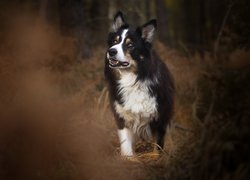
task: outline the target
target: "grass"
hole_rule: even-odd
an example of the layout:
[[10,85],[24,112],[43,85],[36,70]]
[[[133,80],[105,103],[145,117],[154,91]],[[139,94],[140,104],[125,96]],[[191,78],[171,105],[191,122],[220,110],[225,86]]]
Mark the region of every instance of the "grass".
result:
[[247,98],[249,94],[249,52],[242,50],[237,50],[225,56],[222,63],[217,63],[208,52],[202,57],[198,54],[187,57],[176,51],[168,48],[159,42],[155,42],[155,47],[160,56],[168,66],[174,77],[176,86],[175,113],[165,141],[165,146],[159,158],[156,154],[150,154],[156,144],[139,142],[136,147],[138,161],[128,161],[121,158],[119,154],[119,143],[116,131],[116,126],[109,107],[108,94],[103,74],[105,47],[97,47],[95,54],[89,59],[79,62],[75,62],[73,40],[69,38],[61,37],[56,31],[45,25],[39,23],[31,27],[21,27],[22,37],[12,31],[8,37],[0,36],[2,42],[0,50],[0,77],[1,81],[0,90],[1,127],[0,136],[0,176],[4,179],[111,179],[173,179],[248,179],[250,166],[248,157],[249,143],[249,119],[249,102]]

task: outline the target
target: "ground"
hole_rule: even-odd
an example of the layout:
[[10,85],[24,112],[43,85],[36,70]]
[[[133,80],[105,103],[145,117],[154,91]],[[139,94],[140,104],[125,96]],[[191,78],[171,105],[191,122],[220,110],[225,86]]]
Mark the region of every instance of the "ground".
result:
[[[148,179],[247,179],[249,172],[249,162],[247,158],[249,146],[247,142],[249,124],[247,119],[249,103],[246,99],[249,88],[248,80],[249,76],[249,52],[242,50],[238,50],[222,57],[227,62],[219,64],[212,53],[207,52],[202,55],[197,53],[187,55],[168,48],[159,41],[155,41],[154,48],[173,74],[176,86],[175,110],[171,125],[168,129],[165,146],[159,157],[149,152],[153,149],[153,144],[140,142],[136,146],[137,159],[129,160],[119,157],[119,143],[115,123],[109,106],[108,95],[103,73],[105,51],[105,47],[97,47],[91,58],[80,61],[75,61],[74,50],[74,39],[63,37],[54,29],[39,22],[31,27],[20,26],[9,32],[1,32],[0,59],[0,77],[1,81],[0,92],[1,131],[0,136],[0,175],[6,179]],[[237,103],[237,108],[233,105]]]

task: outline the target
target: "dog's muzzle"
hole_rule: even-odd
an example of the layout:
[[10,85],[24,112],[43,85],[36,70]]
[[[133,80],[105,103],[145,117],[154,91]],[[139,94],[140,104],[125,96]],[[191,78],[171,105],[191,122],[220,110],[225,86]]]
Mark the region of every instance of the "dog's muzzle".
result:
[[130,64],[129,62],[125,61],[121,61],[117,59],[116,60],[117,50],[113,48],[112,48],[110,49],[109,49],[107,53],[107,57],[109,61],[109,66],[112,68],[125,68],[129,66]]

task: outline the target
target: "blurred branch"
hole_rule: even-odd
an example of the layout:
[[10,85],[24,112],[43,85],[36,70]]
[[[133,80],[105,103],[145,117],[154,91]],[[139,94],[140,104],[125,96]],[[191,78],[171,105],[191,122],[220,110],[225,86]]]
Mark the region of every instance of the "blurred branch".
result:
[[209,107],[208,112],[205,117],[204,120],[204,124],[208,124],[207,123],[211,117],[212,113],[213,113],[214,107],[216,96],[216,90],[215,88],[212,92],[211,102]]
[[176,129],[181,129],[179,130],[187,131],[192,133],[196,132],[194,130],[187,128],[179,124],[175,123],[174,126]]
[[235,4],[236,0],[232,1],[228,6],[228,8],[222,22],[219,32],[214,44],[214,58],[216,61],[217,57],[217,56],[219,45],[222,35],[224,29],[228,18],[232,9],[233,5]]

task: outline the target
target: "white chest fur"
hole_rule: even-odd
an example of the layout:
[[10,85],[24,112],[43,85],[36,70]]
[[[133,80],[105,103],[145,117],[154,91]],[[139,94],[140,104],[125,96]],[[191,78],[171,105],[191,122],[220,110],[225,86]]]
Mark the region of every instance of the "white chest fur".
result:
[[148,80],[142,81],[136,81],[137,76],[132,73],[125,73],[121,74],[121,78],[118,83],[119,83],[120,93],[122,97],[123,104],[119,104],[116,100],[114,105],[117,112],[125,121],[125,125],[129,128],[133,130],[133,132],[142,137],[147,138],[151,136],[151,133],[149,127],[149,122],[158,116],[157,110],[157,106],[156,97],[150,96],[149,91],[149,86],[151,82]]

